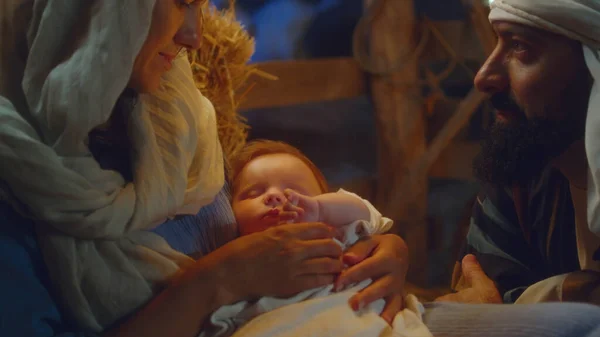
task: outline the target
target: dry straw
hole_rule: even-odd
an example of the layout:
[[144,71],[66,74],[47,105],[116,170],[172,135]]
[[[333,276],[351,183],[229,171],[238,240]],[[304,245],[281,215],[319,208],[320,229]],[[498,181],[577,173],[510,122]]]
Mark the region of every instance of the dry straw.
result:
[[235,13],[235,0],[230,0],[228,9],[218,10],[213,4],[207,4],[203,11],[204,19],[202,44],[200,49],[188,54],[197,87],[212,102],[216,109],[219,135],[226,159],[230,158],[245,145],[249,127],[245,118],[238,113],[238,105],[253,85],[248,85],[248,79],[253,75],[271,79],[274,77],[261,71],[253,64],[249,64],[255,45],[254,40],[236,18]]

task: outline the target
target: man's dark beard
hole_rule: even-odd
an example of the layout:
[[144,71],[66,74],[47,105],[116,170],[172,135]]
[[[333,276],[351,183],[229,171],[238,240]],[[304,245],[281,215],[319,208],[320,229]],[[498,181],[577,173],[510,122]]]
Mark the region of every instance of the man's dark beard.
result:
[[476,157],[474,161],[474,175],[483,182],[508,186],[517,185],[523,186],[547,167],[551,160],[561,154],[575,141],[582,137],[582,128],[571,119],[558,122],[544,119],[527,120],[524,114],[515,101],[505,94],[496,94],[491,101],[495,108],[501,111],[519,112],[523,118],[505,123],[497,122],[492,126],[487,138],[483,143],[482,150]]

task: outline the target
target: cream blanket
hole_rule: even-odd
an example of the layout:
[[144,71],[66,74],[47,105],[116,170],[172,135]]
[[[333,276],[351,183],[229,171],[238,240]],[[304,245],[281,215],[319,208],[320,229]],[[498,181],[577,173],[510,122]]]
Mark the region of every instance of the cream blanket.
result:
[[[585,194],[571,188],[576,214],[587,214],[587,219],[583,216],[577,216],[576,223],[577,243],[581,268],[596,269],[597,263],[591,260],[594,251],[599,248],[600,224],[600,42],[600,0],[496,0],[491,4],[490,21],[505,21],[514,22],[562,35],[581,42],[587,66],[594,78],[594,82],[589,101],[586,125],[585,143],[589,166],[587,198],[587,210],[583,209],[586,205]],[[528,288],[517,301],[517,303],[532,303],[544,301],[558,301],[563,300],[563,284],[571,274],[563,274],[540,282]]]
[[[264,297],[254,301],[242,301],[221,307],[213,313],[204,325],[199,337],[289,337],[293,336],[312,337],[376,337],[401,337],[432,337],[422,318],[425,309],[414,295],[405,296],[405,308],[395,316],[391,326],[379,316],[385,307],[385,299],[380,299],[370,304],[358,312],[353,312],[348,303],[350,297],[367,287],[373,281],[369,279],[357,284],[348,285],[336,293],[331,285],[306,290],[288,298]],[[354,196],[364,203],[370,214],[369,221],[359,220],[342,227],[340,237],[336,241],[344,251],[355,244],[361,237],[386,233],[393,226],[393,221],[385,217],[368,201],[353,193],[340,189],[337,193]]]
[[223,160],[217,133],[214,108],[195,87],[186,57],[177,58],[173,69],[165,76],[159,93],[153,96],[143,94],[131,114],[130,136],[133,146],[134,183],[127,183],[119,173],[101,169],[86,145],[88,133],[94,128],[107,122],[117,99],[127,85],[135,58],[143,43],[150,27],[155,0],[2,0],[0,7],[1,50],[0,69],[0,169],[1,195],[35,220],[40,243],[53,283],[66,312],[85,329],[98,333],[142,305],[184,265],[192,262],[189,258],[173,250],[161,238],[147,230],[178,213],[194,213],[213,199],[224,183]]

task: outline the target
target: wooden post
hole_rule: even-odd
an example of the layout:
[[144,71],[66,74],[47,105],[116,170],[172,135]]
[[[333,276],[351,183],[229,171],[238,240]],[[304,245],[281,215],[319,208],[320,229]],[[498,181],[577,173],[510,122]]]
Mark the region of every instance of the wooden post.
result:
[[393,73],[372,75],[371,86],[379,144],[378,155],[378,179],[375,202],[382,214],[395,220],[397,229],[402,235],[410,249],[410,268],[408,280],[419,285],[425,285],[427,281],[427,260],[428,242],[426,213],[427,209],[427,172],[423,172],[418,184],[411,184],[411,190],[403,190],[409,167],[413,167],[424,154],[426,149],[425,118],[418,80],[418,59],[414,54],[416,47],[416,22],[413,0],[365,0],[366,9],[371,5],[381,7],[370,23],[370,62],[379,69],[393,69]]

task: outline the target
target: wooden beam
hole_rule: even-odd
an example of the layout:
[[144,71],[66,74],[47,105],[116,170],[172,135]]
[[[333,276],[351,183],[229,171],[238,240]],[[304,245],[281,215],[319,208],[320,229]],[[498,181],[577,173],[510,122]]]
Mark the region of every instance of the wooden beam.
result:
[[466,0],[470,6],[469,13],[473,27],[480,41],[486,57],[491,54],[496,46],[497,38],[495,33],[488,19],[489,12],[489,8],[485,7],[481,0]]
[[[473,174],[472,165],[474,159],[481,149],[480,143],[475,141],[454,141],[446,147],[431,166],[429,173],[429,178],[450,179],[456,180],[475,181]],[[374,200],[377,181],[375,177],[362,177],[355,180],[346,182],[342,185],[331,185],[332,190],[336,190],[342,188],[352,191],[369,200]]]
[[437,159],[441,152],[450,144],[452,140],[470,119],[473,114],[487,96],[479,91],[474,87],[465,98],[460,103],[456,111],[447,123],[434,139],[424,155],[423,155],[411,169],[411,176],[418,176],[422,174],[422,172],[428,172],[432,165]]
[[373,6],[366,17],[373,20],[367,24],[359,24],[359,29],[369,28],[370,44],[369,62],[376,69],[391,69],[391,73],[382,72],[371,79],[371,92],[374,104],[379,148],[377,197],[375,203],[381,212],[394,220],[410,250],[410,269],[407,278],[417,284],[427,284],[427,255],[428,251],[427,218],[427,172],[423,172],[422,183],[410,190],[402,189],[407,177],[406,173],[425,152],[426,145],[425,128],[425,119],[421,96],[418,86],[418,58],[415,52],[417,45],[415,37],[417,23],[413,0],[365,0],[366,7]]
[[261,78],[248,82],[254,82],[252,88],[242,100],[239,111],[261,108],[269,108],[316,102],[353,98],[366,94],[366,79],[365,75],[353,58],[334,58],[332,59],[323,59],[288,61],[278,61],[259,63],[258,69],[272,75],[276,76],[279,80],[273,80]]

